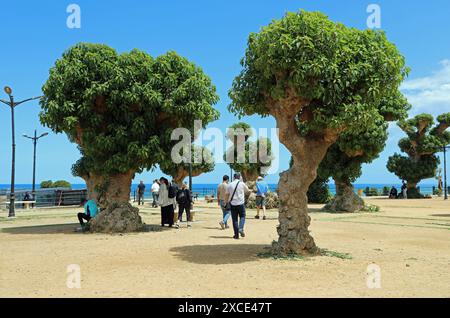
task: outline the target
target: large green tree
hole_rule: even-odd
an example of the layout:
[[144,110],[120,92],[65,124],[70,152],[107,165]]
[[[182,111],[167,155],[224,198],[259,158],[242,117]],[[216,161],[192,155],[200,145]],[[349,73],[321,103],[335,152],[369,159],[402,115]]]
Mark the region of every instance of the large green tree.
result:
[[399,141],[399,148],[408,156],[403,156],[397,153],[390,157],[388,161],[387,167],[389,171],[395,174],[401,179],[407,181],[408,193],[408,198],[417,198],[421,197],[416,185],[422,180],[435,177],[439,163],[439,158],[436,153],[442,151],[442,147],[450,143],[450,131],[446,130],[450,127],[450,113],[446,113],[437,117],[438,124],[434,127],[435,122],[432,115],[426,114],[422,114],[418,115],[413,118],[399,122],[399,127],[406,133],[407,137],[403,138]]
[[224,158],[228,165],[235,171],[241,173],[244,182],[255,182],[258,176],[265,176],[272,163],[273,157],[270,139],[261,137],[256,141],[249,140],[253,135],[253,131],[248,123],[240,122],[229,127],[227,131],[227,136],[233,145],[229,148],[224,156]]
[[280,140],[293,155],[294,165],[281,175],[278,188],[280,201],[278,234],[280,238],[273,245],[273,252],[279,254],[297,253],[302,254],[317,253],[318,249],[308,229],[310,222],[307,206],[307,192],[310,185],[316,178],[318,167],[328,150],[345,131],[363,132],[365,126],[370,125],[393,111],[391,106],[398,104],[397,99],[402,98],[398,89],[407,73],[403,57],[381,31],[354,29],[331,21],[322,13],[301,11],[297,13],[288,13],[280,20],[275,20],[258,33],[253,33],[249,36],[247,49],[242,62],[243,70],[235,79],[229,95],[232,100],[229,110],[241,116],[257,114],[274,117],[278,126]]
[[330,147],[324,159],[319,166],[319,175],[333,177],[336,187],[336,195],[324,208],[323,210],[341,212],[355,212],[363,209],[365,205],[364,201],[355,192],[353,184],[362,174],[362,165],[370,163],[378,157],[385,147],[388,136],[388,122],[391,121],[405,119],[410,106],[405,99],[399,96],[395,101],[398,105],[390,105],[392,112],[385,114],[371,124],[364,127],[364,131],[357,133],[349,129],[341,135],[336,143]]
[[[173,128],[182,127],[193,130],[195,119],[201,120],[204,125],[218,118],[218,112],[211,106],[218,101],[218,97],[209,77],[198,67],[173,51],[155,58],[144,52],[137,49],[119,54],[113,49],[105,45],[81,43],[68,49],[50,70],[49,77],[43,87],[44,97],[41,102],[42,109],[40,117],[42,123],[57,133],[66,133],[69,139],[77,144],[83,157],[73,167],[74,173],[85,179],[91,196],[99,201],[100,205],[110,216],[104,214],[99,218],[108,224],[98,230],[119,231],[130,230],[139,228],[139,224],[126,225],[127,217],[135,223],[140,223],[137,212],[128,206],[131,183],[136,173],[153,168],[156,164],[170,160],[170,150],[175,141],[170,140]],[[121,213],[114,213],[116,205],[122,207]]]
[[[205,173],[213,171],[215,166],[213,155],[209,149],[196,145],[192,145],[191,152],[192,156],[192,176],[195,177]],[[172,177],[176,184],[181,185],[186,177],[189,176],[189,162],[182,162],[178,164],[171,160],[166,160],[161,162],[159,166],[162,172]],[[194,157],[194,153],[198,153],[201,160],[196,161]]]

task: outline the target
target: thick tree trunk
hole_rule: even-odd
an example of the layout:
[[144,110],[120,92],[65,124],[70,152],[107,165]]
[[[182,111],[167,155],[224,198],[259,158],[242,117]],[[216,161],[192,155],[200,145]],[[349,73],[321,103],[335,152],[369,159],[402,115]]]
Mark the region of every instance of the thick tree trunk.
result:
[[313,238],[308,231],[311,219],[308,213],[308,203],[307,192],[311,183],[314,181],[317,175],[317,169],[321,161],[326,154],[327,146],[317,144],[316,148],[312,147],[307,151],[303,152],[300,156],[293,154],[294,162],[293,166],[287,171],[281,174],[278,188],[279,204],[279,225],[277,229],[279,236],[278,242],[273,242],[273,253],[281,255],[293,254],[308,255],[315,255],[320,251],[316,246]]
[[257,179],[259,175],[258,172],[252,171],[247,171],[245,170],[241,172],[242,177],[244,181],[244,182],[248,183],[249,182],[255,182]]
[[362,210],[365,205],[363,200],[355,193],[354,188],[350,181],[346,180],[340,180],[334,179],[336,186],[336,195],[331,202],[326,205],[323,209],[324,211],[339,212],[351,212],[351,213]]
[[143,225],[141,217],[139,215],[139,209],[135,208],[129,203],[130,197],[131,182],[134,176],[134,170],[123,174],[119,174],[106,177],[92,173],[88,176],[84,176],[88,189],[88,198],[96,200],[101,211],[90,222],[90,231],[94,232],[113,233],[134,232],[142,229]]

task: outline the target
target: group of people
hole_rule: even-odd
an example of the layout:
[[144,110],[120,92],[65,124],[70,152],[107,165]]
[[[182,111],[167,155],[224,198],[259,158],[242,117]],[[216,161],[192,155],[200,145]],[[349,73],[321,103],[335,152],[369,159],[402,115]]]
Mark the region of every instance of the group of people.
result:
[[[245,236],[244,228],[246,219],[246,210],[245,205],[246,203],[245,196],[251,192],[245,182],[243,182],[239,173],[234,173],[234,179],[230,184],[229,176],[225,175],[222,182],[218,187],[217,192],[217,196],[218,204],[221,208],[223,215],[223,219],[218,223],[223,230],[229,228],[228,221],[231,215],[234,234],[233,238],[238,239]],[[256,220],[260,218],[260,210],[263,210],[263,220],[266,220],[265,212],[266,213],[265,202],[269,187],[262,177],[258,177],[256,184],[257,189],[256,196],[257,215],[255,216]]]
[[407,184],[404,180],[402,183],[401,190],[401,194],[399,194],[397,188],[394,186],[392,186],[392,187],[389,194],[389,198],[392,199],[399,199],[397,198],[407,199],[408,197],[408,189]]
[[[160,184],[160,180],[155,179],[152,184],[151,188],[151,192],[153,201],[152,203],[152,207],[156,208],[158,205],[159,196]],[[138,200],[138,205],[144,204],[144,200],[145,192],[146,187],[144,181],[141,180],[137,188]]]
[[[190,190],[186,183],[183,183],[180,188],[173,179],[171,183],[166,177],[162,177],[158,180],[154,180],[151,189],[153,200],[152,207],[161,207],[161,226],[175,227],[179,228],[183,218],[183,214],[186,214],[186,219],[187,227],[191,227],[191,212],[193,208],[193,198]],[[231,216],[234,234],[233,238],[238,239],[245,236],[244,228],[246,219],[246,198],[250,192],[250,190],[239,173],[235,173],[233,181],[231,183],[229,176],[225,175],[222,182],[218,187],[217,192],[218,203],[223,213],[223,217],[219,224],[222,230],[229,229],[228,222]],[[257,210],[256,219],[260,219],[260,211],[262,211],[262,219],[266,221],[266,196],[269,191],[269,187],[262,177],[258,177],[256,184],[256,202]],[[92,200],[83,200],[81,203],[84,208],[84,213],[78,213],[78,219],[83,231],[86,226],[85,219],[88,223],[97,214],[98,210],[97,204]],[[138,194],[138,205],[144,204],[145,185],[142,180],[138,186],[137,190]],[[175,221],[175,211],[178,205],[178,217]]]

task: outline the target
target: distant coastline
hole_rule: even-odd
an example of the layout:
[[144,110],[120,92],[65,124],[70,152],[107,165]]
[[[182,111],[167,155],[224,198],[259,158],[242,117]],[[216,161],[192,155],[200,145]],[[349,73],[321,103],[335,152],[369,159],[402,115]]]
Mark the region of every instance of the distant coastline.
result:
[[[193,192],[200,192],[202,195],[211,193],[215,193],[218,184],[207,184],[193,183]],[[394,186],[399,189],[402,185],[400,184],[385,183],[387,184],[354,184],[355,190],[370,188],[375,188],[380,191],[385,187],[390,187]],[[424,194],[432,194],[433,188],[436,184],[420,184],[421,192]],[[31,190],[32,186],[31,184],[16,184],[16,190],[18,191]],[[72,189],[76,190],[79,189],[85,189],[87,185],[83,184],[72,184]],[[334,195],[336,191],[334,183],[329,183],[330,192]],[[9,190],[10,186],[9,184],[0,184],[0,190]],[[269,184],[270,190],[275,191],[279,185],[275,184]],[[132,184],[131,189],[131,194],[132,196],[134,191],[137,187],[137,184]],[[146,183],[147,187],[146,191],[149,191],[150,185]],[[36,188],[39,189],[39,184],[36,184]]]

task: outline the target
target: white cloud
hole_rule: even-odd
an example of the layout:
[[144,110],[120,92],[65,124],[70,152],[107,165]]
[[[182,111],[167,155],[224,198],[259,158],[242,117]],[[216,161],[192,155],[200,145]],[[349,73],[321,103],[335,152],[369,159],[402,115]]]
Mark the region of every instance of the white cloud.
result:
[[413,107],[409,115],[413,116],[424,112],[436,115],[450,111],[450,60],[444,60],[440,62],[440,69],[434,72],[429,76],[405,81],[402,85],[401,89]]

